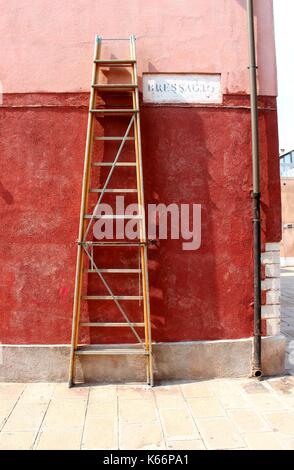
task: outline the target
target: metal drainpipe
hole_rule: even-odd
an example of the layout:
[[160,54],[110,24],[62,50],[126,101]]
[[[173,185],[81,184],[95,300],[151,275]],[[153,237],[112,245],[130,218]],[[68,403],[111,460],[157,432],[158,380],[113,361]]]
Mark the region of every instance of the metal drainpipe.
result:
[[250,84],[251,88],[250,92],[251,104],[251,120],[252,142],[252,165],[253,187],[252,197],[253,215],[253,250],[254,272],[254,335],[253,340],[252,363],[251,375],[258,378],[262,376],[261,363],[261,230],[260,207],[260,167],[259,144],[258,111],[257,93],[256,60],[255,42],[254,21],[254,13],[253,0],[247,0],[248,30],[249,41],[250,73]]

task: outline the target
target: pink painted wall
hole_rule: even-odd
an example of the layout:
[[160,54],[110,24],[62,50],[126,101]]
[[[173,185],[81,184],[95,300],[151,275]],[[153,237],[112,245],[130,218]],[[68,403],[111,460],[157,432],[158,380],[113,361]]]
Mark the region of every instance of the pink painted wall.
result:
[[[89,90],[93,45],[95,34],[111,37],[126,37],[133,33],[139,38],[137,46],[140,68],[139,73],[151,71],[170,72],[222,72],[223,93],[248,93],[248,69],[246,10],[246,0],[62,0],[1,0],[0,26],[1,48],[0,75],[4,93],[31,92],[77,92]],[[258,25],[258,46],[260,94],[265,95],[276,96],[275,52],[273,30],[272,0],[257,0],[256,5],[256,21]]]

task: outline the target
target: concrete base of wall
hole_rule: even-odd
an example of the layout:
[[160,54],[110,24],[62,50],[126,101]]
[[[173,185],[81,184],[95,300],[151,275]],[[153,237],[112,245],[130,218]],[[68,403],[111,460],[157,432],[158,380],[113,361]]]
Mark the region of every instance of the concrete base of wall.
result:
[[[252,339],[242,339],[238,340],[204,341],[153,344],[155,381],[192,380],[220,377],[240,377],[250,375],[252,347]],[[0,349],[0,381],[23,382],[46,381],[60,382],[67,381],[69,356],[69,346],[65,345],[2,345]],[[78,363],[78,379],[88,382],[112,383],[117,382],[144,382],[146,378],[145,373],[145,361],[143,357],[129,356],[80,356]],[[262,364],[264,375],[268,376],[284,374],[285,370],[285,339],[283,335],[267,337],[262,338]]]

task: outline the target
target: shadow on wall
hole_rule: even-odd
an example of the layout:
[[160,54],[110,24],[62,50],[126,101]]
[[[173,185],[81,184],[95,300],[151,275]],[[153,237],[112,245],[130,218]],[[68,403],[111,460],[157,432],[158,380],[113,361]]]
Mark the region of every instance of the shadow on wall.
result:
[[282,236],[281,229],[282,224],[281,215],[281,210],[277,211],[277,203],[281,198],[281,189],[280,180],[277,176],[280,170],[279,165],[278,131],[277,114],[274,116],[266,110],[259,112],[259,124],[261,131],[261,138],[265,139],[261,143],[261,155],[261,186],[262,232],[263,240],[273,242],[280,242]]
[[209,167],[213,157],[206,146],[207,138],[201,118],[196,108],[167,107],[144,106],[142,110],[142,136],[145,198],[145,204],[174,203],[202,204],[202,245],[198,251],[182,251],[182,240],[159,240],[159,246],[154,246],[149,249],[150,298],[151,304],[153,339],[157,341],[201,340],[220,337],[222,328],[219,318],[218,293],[216,282],[214,219],[217,209],[210,197],[210,187],[213,182]]
[[1,181],[0,184],[0,195],[3,200],[6,204],[10,205],[14,203],[14,198],[11,192],[6,189],[3,185]]

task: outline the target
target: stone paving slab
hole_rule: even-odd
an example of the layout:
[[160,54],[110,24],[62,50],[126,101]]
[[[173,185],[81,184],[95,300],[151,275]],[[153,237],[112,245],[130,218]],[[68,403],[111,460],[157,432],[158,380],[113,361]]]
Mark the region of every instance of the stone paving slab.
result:
[[294,376],[286,376],[255,382],[255,379],[219,379],[206,381],[163,385],[152,389],[145,386],[126,385],[122,386],[84,386],[68,389],[66,384],[1,384],[0,393],[3,398],[0,402],[0,449],[151,449],[193,450],[210,449],[294,449]]

